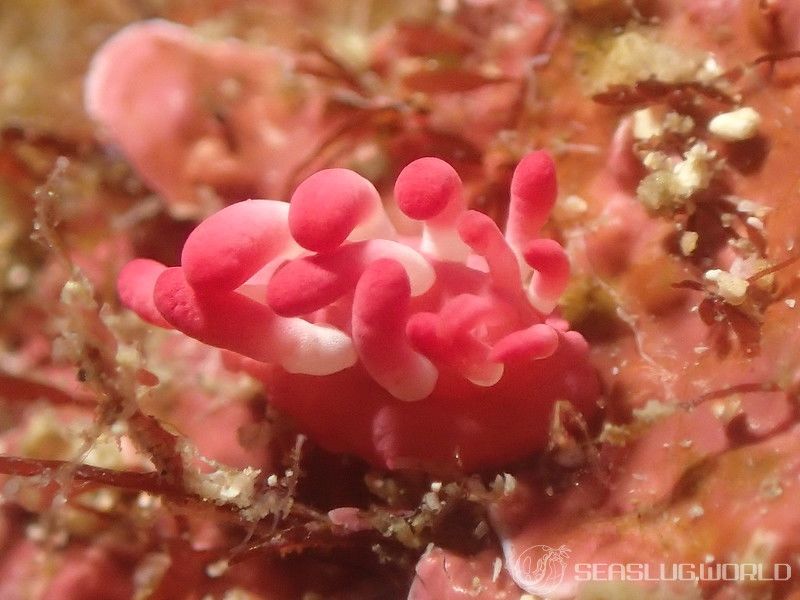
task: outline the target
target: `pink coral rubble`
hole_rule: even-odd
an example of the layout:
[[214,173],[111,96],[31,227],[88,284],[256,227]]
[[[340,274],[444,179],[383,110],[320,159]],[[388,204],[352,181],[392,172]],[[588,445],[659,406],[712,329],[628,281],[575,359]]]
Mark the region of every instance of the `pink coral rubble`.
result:
[[346,168],[318,172],[299,185],[289,204],[268,200],[249,200],[229,206],[201,223],[186,240],[180,266],[170,268],[139,258],[123,268],[118,286],[122,300],[148,322],[175,328],[203,342],[272,366],[263,377],[273,403],[294,419],[300,428],[330,451],[354,454],[386,468],[474,469],[503,464],[545,447],[551,414],[556,401],[570,401],[583,413],[592,414],[599,388],[584,339],[552,311],[569,277],[569,261],[561,245],[538,237],[555,199],[556,182],[552,159],[540,151],[522,159],[511,182],[511,205],[505,235],[489,217],[466,207],[458,174],[445,161],[430,157],[411,162],[399,175],[394,193],[399,207],[408,217],[421,222],[419,236],[401,236],[394,228],[372,183]]

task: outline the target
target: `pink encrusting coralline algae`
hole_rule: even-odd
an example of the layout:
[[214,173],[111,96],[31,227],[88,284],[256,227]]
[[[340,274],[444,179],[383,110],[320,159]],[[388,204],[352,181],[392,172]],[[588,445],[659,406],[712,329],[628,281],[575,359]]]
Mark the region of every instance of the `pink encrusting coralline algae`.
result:
[[545,152],[535,152],[523,158],[514,173],[505,235],[487,215],[466,208],[460,177],[448,163],[432,157],[415,160],[400,173],[395,186],[395,200],[401,211],[421,224],[420,236],[400,236],[389,219],[374,185],[353,171],[337,168],[320,171],[299,184],[289,204],[268,199],[238,202],[209,217],[191,233],[182,251],[181,266],[170,268],[147,259],[133,260],[120,273],[118,288],[123,302],[151,324],[175,328],[203,342],[270,366],[260,370],[273,403],[294,419],[299,428],[330,451],[353,454],[387,468],[474,469],[503,464],[545,447],[555,402],[568,401],[584,414],[593,413],[599,383],[589,362],[587,342],[553,312],[569,278],[569,259],[556,241],[538,237],[556,198],[555,165]]

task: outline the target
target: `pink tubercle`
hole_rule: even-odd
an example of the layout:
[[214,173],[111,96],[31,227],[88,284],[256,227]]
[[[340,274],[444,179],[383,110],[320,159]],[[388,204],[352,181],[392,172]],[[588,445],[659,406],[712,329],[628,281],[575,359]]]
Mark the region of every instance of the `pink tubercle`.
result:
[[117,282],[117,291],[122,303],[130,308],[144,320],[151,324],[166,328],[172,327],[156,307],[153,294],[157,279],[168,268],[157,261],[146,259],[135,259],[126,264],[119,274]]
[[509,362],[521,360],[532,360],[546,358],[552,355],[557,349],[559,342],[559,334],[555,329],[546,324],[536,324],[526,329],[514,332],[505,337],[494,346],[489,359],[500,362]]
[[401,211],[412,219],[424,222],[420,244],[422,250],[442,259],[453,260],[462,260],[467,256],[469,251],[455,234],[457,222],[467,208],[463,193],[463,182],[453,167],[441,159],[433,157],[423,157],[412,162],[403,169],[399,175],[394,190],[395,199]]
[[529,154],[520,161],[515,170],[512,179],[506,234],[510,244],[520,254],[526,244],[539,236],[540,230],[547,220],[556,200],[557,188],[555,165],[551,156],[542,150]]
[[247,200],[227,207],[206,219],[195,228],[187,239],[182,252],[181,261],[187,280],[195,287],[222,290],[233,290],[243,284],[264,265],[280,255],[289,251],[294,244],[286,225],[288,206],[282,202],[266,200]]
[[469,246],[476,255],[483,257],[486,261],[493,284],[500,293],[511,299],[515,299],[521,296],[520,280],[521,274],[515,257],[504,236],[492,219],[478,211],[468,211],[458,220],[458,232],[463,241]]
[[525,248],[523,254],[526,263],[534,270],[528,288],[528,297],[532,304],[541,312],[547,314],[553,311],[560,297],[564,292],[569,282],[570,274],[569,258],[562,246],[553,240],[547,239],[532,240]]
[[356,361],[349,336],[335,329],[313,324],[301,319],[289,319],[278,316],[267,306],[237,292],[199,291],[188,282],[181,267],[174,267],[164,271],[157,280],[154,293],[156,307],[168,322],[182,332],[209,345],[232,351],[262,362],[279,364],[289,372],[301,372],[323,375],[348,367]]
[[452,226],[453,217],[465,209],[461,179],[451,165],[440,159],[433,157],[425,157],[412,162],[403,169],[397,179],[394,190],[395,198],[401,210],[412,219],[428,221],[447,219]]
[[438,371],[431,361],[412,348],[405,333],[405,325],[410,297],[410,283],[400,263],[386,259],[382,259],[371,264],[359,280],[354,293],[352,332],[355,345],[361,361],[372,378],[396,398],[407,401],[422,400],[430,395],[436,383]]
[[[291,200],[289,212],[289,227],[294,238],[302,247],[315,252],[329,252],[336,249],[357,230],[358,226],[384,230],[387,234],[390,229],[378,192],[370,182],[356,173],[347,169],[335,168],[320,171],[305,179],[296,189]],[[370,236],[373,231],[361,231],[362,236]]]

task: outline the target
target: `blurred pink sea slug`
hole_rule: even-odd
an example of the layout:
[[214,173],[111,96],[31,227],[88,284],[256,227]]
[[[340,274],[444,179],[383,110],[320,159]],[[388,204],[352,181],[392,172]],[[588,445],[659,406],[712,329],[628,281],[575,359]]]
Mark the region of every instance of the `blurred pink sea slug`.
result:
[[129,160],[145,183],[162,196],[172,214],[181,218],[207,216],[210,208],[247,198],[270,195],[285,185],[284,178],[301,158],[292,150],[313,139],[309,123],[316,123],[320,103],[307,99],[303,86],[290,76],[292,60],[285,51],[275,47],[254,47],[234,39],[206,40],[185,26],[159,19],[130,24],[107,40],[92,59],[85,88],[86,112],[100,125],[104,138]]
[[567,400],[587,416],[594,411],[599,382],[588,360],[588,343],[552,312],[569,278],[569,261],[561,245],[538,237],[556,198],[555,167],[546,152],[533,152],[520,161],[513,176],[508,220],[504,234],[488,216],[466,208],[460,177],[449,164],[434,157],[411,162],[398,177],[394,191],[397,205],[407,216],[420,222],[420,235],[409,237],[398,234],[383,208],[379,194],[369,181],[347,169],[326,169],[300,183],[289,204],[270,200],[250,200],[236,203],[207,218],[190,235],[182,251],[181,266],[171,268],[143,258],[132,261],[120,273],[118,289],[123,302],[151,324],[175,328],[203,342],[269,365],[261,372],[272,402],[295,420],[299,428],[328,450],[356,455],[387,468],[474,469],[500,465],[545,447],[553,404]]

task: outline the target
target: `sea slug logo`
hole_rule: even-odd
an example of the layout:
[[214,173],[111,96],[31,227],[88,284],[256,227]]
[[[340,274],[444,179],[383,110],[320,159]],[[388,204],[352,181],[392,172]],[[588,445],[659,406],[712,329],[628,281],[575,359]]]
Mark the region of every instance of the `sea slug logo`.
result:
[[[565,597],[586,582],[597,581],[625,581],[642,583],[653,582],[692,582],[695,586],[698,582],[743,581],[780,582],[791,580],[793,567],[787,563],[764,564],[760,563],[730,563],[726,562],[682,563],[572,562],[568,563],[571,551],[565,544],[556,548],[546,545],[534,545],[519,554],[510,569],[513,580],[529,593],[544,597]],[[570,570],[566,585],[562,588],[568,565]]]
[[562,582],[565,572],[570,551],[564,544],[556,548],[546,545],[537,545],[528,548],[519,555],[513,566],[513,578],[528,592],[542,596],[546,596],[553,592]]

